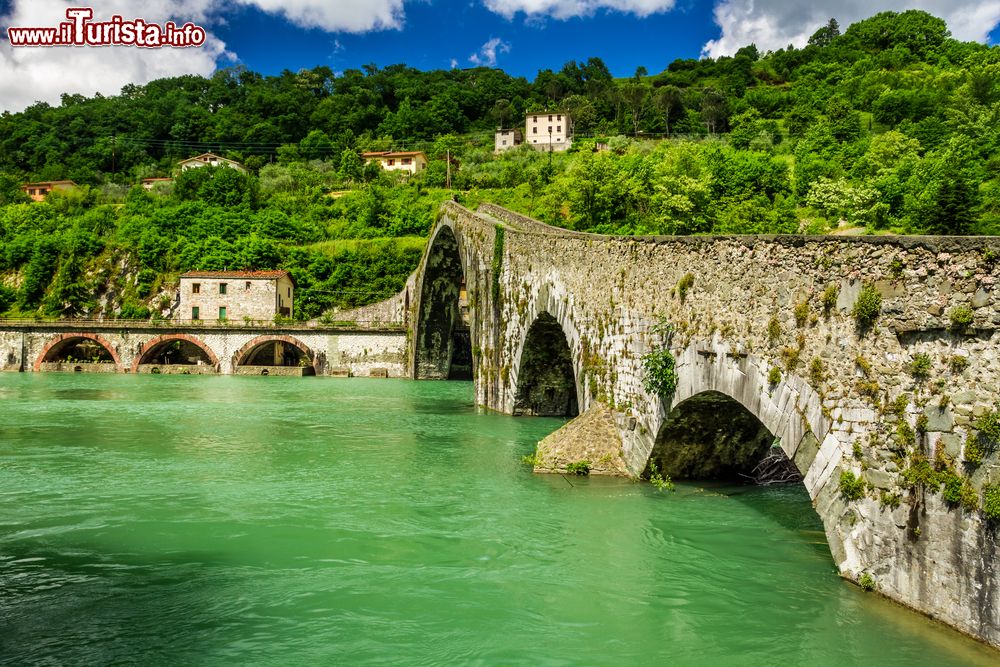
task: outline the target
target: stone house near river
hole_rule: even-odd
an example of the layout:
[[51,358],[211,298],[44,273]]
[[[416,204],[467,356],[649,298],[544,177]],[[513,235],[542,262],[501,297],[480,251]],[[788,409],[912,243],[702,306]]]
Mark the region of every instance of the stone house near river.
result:
[[291,317],[293,310],[295,282],[290,273],[282,270],[265,271],[194,271],[183,274],[180,278],[179,297],[175,318],[181,320],[241,320],[246,319],[272,321],[276,316]]

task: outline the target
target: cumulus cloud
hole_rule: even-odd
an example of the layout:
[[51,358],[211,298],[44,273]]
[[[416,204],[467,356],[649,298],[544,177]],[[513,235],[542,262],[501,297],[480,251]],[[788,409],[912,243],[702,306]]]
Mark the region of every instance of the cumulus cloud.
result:
[[318,28],[331,32],[363,33],[376,30],[397,29],[402,28],[404,17],[404,0],[298,0],[235,0],[240,4],[254,6],[266,12],[281,15],[294,24],[308,28]]
[[634,14],[640,17],[671,10],[675,5],[675,0],[485,0],[484,4],[491,11],[511,20],[517,13],[524,13],[528,18],[549,17],[562,20],[577,17],[590,16],[600,9]]
[[225,11],[237,5],[252,7],[282,17],[299,26],[334,32],[362,33],[375,30],[398,29],[403,25],[404,0],[227,0],[144,0],[142,4],[127,0],[102,0],[95,9],[94,20],[106,20],[116,13],[126,19],[138,18],[161,24],[171,19],[180,24],[191,20],[208,30],[206,42],[202,47],[149,49],[130,47],[12,47],[6,39],[6,27],[53,27],[65,19],[66,7],[89,5],[77,0],[14,0],[0,20],[0,90],[0,110],[18,111],[40,100],[56,105],[62,93],[92,95],[98,92],[105,95],[116,94],[127,83],[143,84],[158,78],[189,74],[208,75],[215,71],[219,58],[236,59],[210,28],[225,21]]
[[836,18],[842,29],[855,22],[882,11],[904,11],[908,9],[921,9],[945,19],[954,37],[963,40],[986,41],[988,35],[1000,22],[1000,0],[869,0],[840,0],[836,4],[815,0],[721,0],[714,8],[715,21],[721,29],[721,37],[706,43],[703,48],[702,55],[713,57],[733,54],[740,48],[754,42],[760,50],[773,50],[793,44],[798,47],[804,46],[811,35],[831,18]]
[[506,53],[510,51],[510,44],[502,41],[500,38],[491,38],[485,43],[480,48],[478,52],[473,54],[469,57],[469,61],[477,66],[483,66],[492,67],[496,65],[498,53]]
[[[61,93],[92,95],[99,92],[106,95],[117,94],[126,83],[145,83],[157,78],[189,74],[209,75],[215,70],[218,58],[228,56],[223,42],[210,33],[202,47],[147,49],[121,46],[93,47],[11,47],[3,29],[0,44],[0,110],[19,111],[37,101],[59,104]],[[205,0],[147,0],[138,15],[135,3],[128,0],[106,0],[95,13],[95,20],[107,19],[115,13],[127,19],[140,18],[161,24],[169,20],[203,22],[211,16],[212,3]],[[0,17],[2,27],[51,27],[65,20],[65,7],[83,4],[56,0],[15,0],[8,14]]]

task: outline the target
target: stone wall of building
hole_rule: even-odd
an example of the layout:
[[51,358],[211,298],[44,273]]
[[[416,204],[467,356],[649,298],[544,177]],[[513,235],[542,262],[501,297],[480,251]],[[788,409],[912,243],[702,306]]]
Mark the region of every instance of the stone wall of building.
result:
[[[712,390],[736,400],[767,427],[798,467],[823,523],[835,562],[844,576],[856,581],[871,578],[882,593],[1000,647],[1000,580],[997,531],[981,510],[984,489],[1000,483],[999,454],[976,426],[978,418],[995,414],[1000,400],[1000,318],[994,286],[1000,273],[1000,240],[989,238],[862,237],[709,237],[617,238],[565,233],[488,206],[479,214],[447,203],[440,224],[451,228],[458,239],[469,295],[477,401],[507,414],[514,412],[527,329],[545,312],[561,324],[572,356],[581,413],[595,400],[609,406],[620,429],[623,458],[633,476],[643,471],[671,409],[690,397]],[[664,345],[674,353],[679,384],[671,400],[663,400],[644,389],[643,355]],[[866,284],[882,298],[873,326],[860,327],[852,309]],[[860,497],[850,498],[841,482],[844,472],[866,480]],[[961,490],[967,503],[947,501],[940,480],[952,480],[951,499]]]

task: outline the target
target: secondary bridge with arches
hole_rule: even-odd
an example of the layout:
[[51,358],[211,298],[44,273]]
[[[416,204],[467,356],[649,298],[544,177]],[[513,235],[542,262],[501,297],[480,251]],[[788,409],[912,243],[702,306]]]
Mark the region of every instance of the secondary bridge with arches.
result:
[[[1000,582],[997,527],[980,508],[984,492],[1000,481],[996,447],[976,426],[997,410],[1000,364],[997,348],[1000,315],[993,286],[1000,272],[998,239],[926,237],[606,237],[557,229],[489,204],[472,211],[449,201],[432,232],[409,303],[412,326],[407,372],[416,379],[447,379],[466,367],[472,372],[477,404],[506,414],[578,417],[559,433],[553,466],[561,467],[596,450],[605,454],[590,464],[594,470],[641,476],[651,461],[680,477],[726,477],[743,473],[776,445],[800,475],[825,529],[833,559],[844,577],[875,586],[881,593],[1000,647]],[[659,396],[647,389],[644,356],[668,349],[676,360],[676,388],[671,396]],[[966,492],[962,504],[921,473],[932,469]],[[983,459],[974,464],[971,448],[977,448]]]
[[299,375],[340,375],[398,377],[405,374],[406,335],[402,326],[384,326],[366,329],[351,326],[267,325],[235,323],[112,321],[50,321],[0,321],[0,370],[37,372],[42,371],[175,374]]

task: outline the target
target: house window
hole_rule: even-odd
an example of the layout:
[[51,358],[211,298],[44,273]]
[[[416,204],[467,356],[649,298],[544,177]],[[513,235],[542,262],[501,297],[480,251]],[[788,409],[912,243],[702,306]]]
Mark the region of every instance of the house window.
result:
[[537,134],[538,130],[538,127],[536,126],[534,127],[533,128],[533,133],[536,134]]
[[220,308],[219,306],[219,315],[218,319],[221,320],[225,320],[227,317],[227,310],[225,306],[221,306]]
[[556,132],[561,132],[561,125],[556,127]]
[[552,126],[548,126],[548,131],[551,135],[552,131]]
[[289,298],[291,297],[291,287],[287,288],[287,293]]
[[388,159],[387,161],[387,165],[390,166],[394,166],[395,162],[395,160],[393,159]]
[[553,118],[552,119],[552,115],[549,115],[548,117],[548,121],[551,122]]
[[191,319],[194,320],[199,320],[200,318],[200,311],[199,307],[195,306],[193,307],[192,308],[192,314]]
[[245,290],[249,291],[251,288],[251,283],[250,281],[246,281],[245,286]]
[[192,286],[192,294],[199,294],[200,292],[200,287],[201,287],[200,283],[193,283]]
[[409,158],[402,158],[401,163],[403,165],[408,165],[411,163],[411,159]]
[[505,139],[503,140],[502,141],[502,145],[506,146],[507,144],[507,140]]
[[220,283],[219,286],[219,294],[222,295],[227,294],[227,283]]

